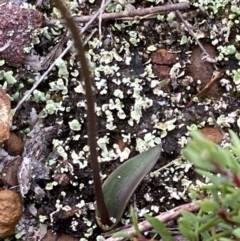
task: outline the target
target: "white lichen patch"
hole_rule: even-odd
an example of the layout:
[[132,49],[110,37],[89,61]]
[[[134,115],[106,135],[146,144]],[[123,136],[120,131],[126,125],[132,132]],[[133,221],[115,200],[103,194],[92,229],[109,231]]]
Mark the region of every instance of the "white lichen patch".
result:
[[76,131],[82,130],[81,129],[81,123],[79,123],[79,121],[75,119],[73,120],[70,122],[69,121],[69,126],[71,130]]
[[140,152],[140,153],[145,151],[149,149],[149,148],[161,143],[161,139],[150,133],[149,133],[145,134],[145,135],[143,139],[139,138],[136,139],[136,150]]
[[130,126],[133,126],[135,122],[138,123],[139,123],[142,116],[142,111],[145,110],[150,107],[153,103],[153,101],[147,97],[142,97],[137,95],[136,92],[134,93],[136,100],[134,106],[132,107],[131,114],[131,118],[128,122]]

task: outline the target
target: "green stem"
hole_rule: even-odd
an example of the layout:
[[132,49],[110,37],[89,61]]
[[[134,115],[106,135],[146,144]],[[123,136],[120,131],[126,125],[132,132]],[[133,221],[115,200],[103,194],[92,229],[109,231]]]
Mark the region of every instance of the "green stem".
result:
[[215,217],[211,217],[209,221],[205,221],[207,222],[203,224],[199,227],[198,228],[196,231],[196,233],[200,233],[210,229],[211,228],[215,225],[219,223],[221,219],[217,216]]
[[72,17],[70,13],[61,0],[54,0],[55,4],[65,19],[66,23],[72,34],[76,50],[79,54],[77,55],[78,59],[81,64],[83,77],[85,85],[86,96],[87,102],[88,130],[88,134],[90,150],[91,166],[93,173],[93,179],[95,192],[97,203],[98,208],[102,223],[109,226],[113,224],[110,220],[107,208],[106,206],[102,189],[99,164],[97,158],[98,157],[97,150],[96,135],[97,137],[96,118],[94,104],[95,102],[92,89],[92,83],[89,70],[85,56],[85,52],[79,34],[79,30]]
[[232,230],[225,230],[227,231],[220,232],[215,235],[214,235],[208,239],[207,240],[207,241],[211,241],[218,240],[220,237],[227,238],[228,235],[229,237],[232,233]]

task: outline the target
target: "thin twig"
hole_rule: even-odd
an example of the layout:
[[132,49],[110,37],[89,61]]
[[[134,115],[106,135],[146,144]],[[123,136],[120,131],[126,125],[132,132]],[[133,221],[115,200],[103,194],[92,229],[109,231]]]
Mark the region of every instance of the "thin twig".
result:
[[194,98],[199,97],[200,97],[209,90],[216,81],[221,77],[222,73],[218,71],[215,73],[214,73],[211,79],[207,84],[198,94],[194,96],[188,104],[187,107],[189,107],[193,104],[194,100]]
[[9,40],[1,47],[0,48],[0,52],[2,52],[9,47],[12,41],[13,40]]
[[[114,20],[119,18],[126,17],[144,16],[145,15],[154,14],[158,13],[161,14],[172,11],[189,9],[188,8],[190,7],[189,3],[184,2],[186,3],[170,4],[172,5],[159,6],[147,8],[139,9],[135,9],[130,11],[126,11],[115,13],[104,13],[102,14],[102,18],[103,20],[114,19]],[[73,17],[75,22],[86,22],[90,20],[94,16],[90,15],[86,15],[88,16]],[[56,20],[45,20],[45,25],[46,25],[50,26],[55,25],[58,23],[62,24],[66,23],[64,19]]]
[[[55,66],[59,59],[63,58],[68,51],[70,50],[73,45],[73,41],[72,40],[62,53],[50,66],[46,71],[34,84],[30,90],[26,92],[24,96],[19,102],[14,111],[16,112],[21,106],[29,97],[38,86],[47,76],[50,72]],[[111,1],[112,0],[108,0],[104,6],[102,10],[102,8],[101,8],[96,12],[85,26],[81,29],[80,34],[83,34],[95,20],[97,18],[101,11],[106,8]]]
[[173,160],[167,164],[156,170],[152,172],[151,171],[149,175],[152,176],[158,175],[161,171],[162,171],[173,165],[179,161],[183,160],[182,159],[181,157],[177,158]]
[[[99,15],[99,19],[98,17],[99,23],[99,27],[98,25],[99,29],[99,40],[103,39],[102,38],[102,17],[103,11],[101,11]],[[105,3],[105,0],[102,0],[101,6],[101,10],[102,9]]]
[[64,32],[60,40],[57,45],[56,44],[52,50],[51,48],[51,50],[45,58],[43,62],[40,65],[42,66],[42,70],[46,70],[52,61],[54,59],[58,57],[58,55],[60,55],[62,51],[63,47],[66,42],[68,37],[65,36],[67,36],[67,32]]
[[[191,212],[197,212],[199,209],[199,205],[195,203],[189,203],[187,204],[181,205],[165,212],[155,217],[156,218],[161,221],[165,223],[170,221],[175,220],[181,216],[181,213],[183,210]],[[147,221],[144,221],[138,224],[138,225],[140,232],[144,232],[152,228],[151,224]],[[136,235],[136,232],[134,227],[132,225],[132,227],[124,229],[121,229],[121,232],[125,233],[132,236]],[[124,239],[122,238],[114,238],[110,237],[110,238],[104,240],[107,241],[119,241]]]

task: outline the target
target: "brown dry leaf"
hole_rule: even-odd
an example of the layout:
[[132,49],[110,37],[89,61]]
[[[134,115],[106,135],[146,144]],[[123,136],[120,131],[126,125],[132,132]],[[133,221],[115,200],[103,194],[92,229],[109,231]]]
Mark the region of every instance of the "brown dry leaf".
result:
[[153,64],[163,65],[167,65],[169,66],[173,65],[178,62],[178,60],[179,56],[177,54],[169,52],[166,49],[160,48],[152,54],[151,59]]
[[[200,80],[201,82],[201,89],[202,89],[209,83],[212,78],[213,74],[215,70],[213,64],[208,62],[201,57],[203,57],[202,52],[202,51],[199,46],[196,46],[192,52],[190,60],[191,60],[191,64],[187,66],[187,70],[186,73],[193,78],[194,81]],[[223,93],[221,89],[218,85],[218,83],[215,83],[205,94],[210,97],[220,97]],[[215,50],[213,46],[205,43],[204,47],[209,54],[211,58],[215,58],[217,55]]]
[[[114,142],[118,145],[118,148],[122,151],[124,151],[125,148],[128,147],[128,143],[124,142],[123,137],[121,135],[117,134],[114,138]],[[116,150],[114,147],[115,151],[116,151]]]
[[217,128],[213,127],[205,127],[200,130],[203,135],[208,139],[216,143],[217,144],[221,144],[221,143],[223,139],[223,135]]
[[169,72],[170,74],[171,67],[164,65],[161,66],[161,65],[154,64],[153,67],[153,71],[155,75],[159,77],[159,78],[163,80],[164,79],[166,79],[170,77]]
[[4,143],[4,150],[7,151],[9,155],[13,156],[22,155],[24,148],[24,144],[22,140],[22,139],[19,138],[15,133],[11,132],[10,135],[10,136]]
[[169,78],[169,73],[171,69],[171,68],[175,63],[179,62],[179,55],[174,53],[168,52],[166,49],[160,48],[151,55],[151,61],[153,65],[153,73],[161,79]]
[[11,105],[10,99],[9,98],[3,89],[0,86],[0,145],[6,140],[8,139],[10,135],[10,131],[12,124]]
[[19,221],[21,217],[22,213],[22,202],[21,198],[16,192],[9,190],[1,190],[0,193],[0,237],[1,239],[5,238],[9,236],[13,233],[15,227]]

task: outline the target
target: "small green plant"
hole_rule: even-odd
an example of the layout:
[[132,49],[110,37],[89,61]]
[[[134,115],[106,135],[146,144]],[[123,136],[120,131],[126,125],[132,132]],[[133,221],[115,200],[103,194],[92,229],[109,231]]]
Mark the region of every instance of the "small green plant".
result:
[[190,240],[205,240],[209,241],[214,240],[236,240],[240,238],[240,166],[240,140],[234,132],[230,131],[232,143],[228,148],[223,148],[206,139],[198,132],[192,133],[192,140],[183,151],[183,156],[188,160],[194,164],[196,172],[204,176],[208,179],[208,183],[201,189],[209,196],[202,200],[201,195],[195,191],[191,191],[192,198],[198,202],[200,206],[200,209],[197,215],[187,212],[182,212],[182,216],[179,220],[179,229],[184,236]]
[[[183,156],[189,161],[194,164],[195,171],[206,178],[208,183],[199,190],[191,190],[190,193],[191,198],[200,206],[197,215],[187,211],[181,211],[181,216],[178,220],[178,228],[181,234],[190,241],[201,241],[199,240],[210,241],[218,240],[223,241],[231,241],[240,239],[240,142],[239,138],[234,132],[230,131],[230,133],[232,144],[225,148],[222,147],[205,138],[200,132],[197,131],[192,133],[192,139],[187,146],[182,152]],[[160,236],[163,241],[171,241],[173,239],[169,231],[162,222],[155,218],[148,215],[144,215],[146,219]],[[137,236],[140,237],[141,233],[136,223],[136,216],[133,220],[133,214],[131,214]],[[114,234],[114,237],[122,237],[129,238],[124,232]],[[133,239],[132,235],[129,239]]]
[[152,226],[157,232],[161,237],[163,241],[172,241],[174,240],[172,236],[171,235],[170,231],[165,227],[164,223],[159,220],[158,219],[151,216],[147,214],[144,215],[144,216],[146,219]]
[[88,131],[90,151],[90,159],[93,176],[94,189],[97,203],[96,212],[96,218],[99,225],[104,231],[112,229],[119,223],[129,200],[141,181],[153,167],[159,158],[161,151],[161,144],[142,153],[123,164],[112,173],[102,186],[100,175],[100,171],[97,152],[97,141],[96,143],[97,136],[96,117],[94,105],[95,103],[92,87],[92,81],[88,65],[86,60],[85,53],[79,34],[79,30],[70,13],[61,0],[53,0],[66,20],[67,25],[71,32],[74,41],[75,47],[78,52],[78,59],[81,65],[82,75],[86,92],[88,123]]

